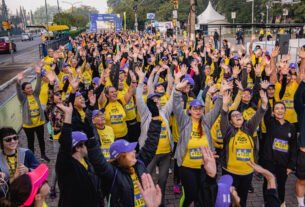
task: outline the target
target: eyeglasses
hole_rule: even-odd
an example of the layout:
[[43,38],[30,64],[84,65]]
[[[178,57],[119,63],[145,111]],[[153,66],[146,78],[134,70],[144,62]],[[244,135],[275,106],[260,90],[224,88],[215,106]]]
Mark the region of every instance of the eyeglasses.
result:
[[234,118],[234,117],[238,118],[242,116],[242,114],[238,113],[234,113],[236,114],[231,114],[231,117]]
[[61,96],[61,93],[59,92],[53,94],[56,96]]
[[3,141],[7,142],[11,142],[12,140],[16,141],[20,139],[19,138],[18,135],[14,135],[14,136],[5,137],[4,136]]

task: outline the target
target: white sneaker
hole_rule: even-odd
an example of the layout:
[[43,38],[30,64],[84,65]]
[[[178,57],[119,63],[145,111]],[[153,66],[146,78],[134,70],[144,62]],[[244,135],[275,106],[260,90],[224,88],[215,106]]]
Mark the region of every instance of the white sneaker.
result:
[[168,173],[171,174],[172,174],[172,169],[170,167]]

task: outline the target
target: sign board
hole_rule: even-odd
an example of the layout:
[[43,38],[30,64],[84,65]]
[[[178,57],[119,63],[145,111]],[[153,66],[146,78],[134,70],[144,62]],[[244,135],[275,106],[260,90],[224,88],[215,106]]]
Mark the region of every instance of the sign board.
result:
[[118,32],[122,29],[122,19],[116,14],[91,14],[90,31],[93,32],[97,32],[97,21],[102,21],[113,22],[115,25],[115,31]]
[[293,0],[281,0],[281,3],[284,4],[289,4],[293,3]]
[[147,20],[151,20],[155,19],[155,13],[147,13]]
[[255,0],[246,0],[246,2],[253,2]]
[[236,19],[236,12],[231,12],[231,17],[232,19]]
[[173,19],[177,19],[178,18],[178,14],[177,10],[173,10]]

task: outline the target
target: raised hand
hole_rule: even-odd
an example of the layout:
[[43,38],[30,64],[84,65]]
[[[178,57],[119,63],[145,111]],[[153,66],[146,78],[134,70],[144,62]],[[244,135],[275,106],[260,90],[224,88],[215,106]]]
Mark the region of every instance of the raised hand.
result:
[[216,163],[213,152],[207,147],[200,146],[201,150],[204,163],[204,167],[207,174],[208,175],[213,178],[215,177],[217,172]]
[[244,89],[240,80],[235,80],[235,84],[236,84],[239,90],[243,91]]
[[136,67],[135,70],[135,71],[139,78],[139,83],[142,83],[144,81],[145,75],[141,68],[140,67]]
[[24,78],[24,72],[21,72],[17,74],[16,79],[19,84]]
[[138,187],[147,207],[158,207],[161,203],[162,193],[160,188],[157,184],[155,187],[155,185],[150,174],[146,173],[143,173],[141,177],[142,185],[139,181],[138,183]]
[[225,91],[223,95],[223,105],[228,106],[228,105],[231,101],[231,92],[227,91]]
[[233,88],[233,82],[229,81],[231,82],[227,82],[226,80],[223,80],[222,85],[221,83],[220,94],[223,95],[225,91],[230,90]]
[[272,58],[276,58],[279,54],[280,47],[276,46],[278,47],[276,47],[272,50],[271,55]]
[[272,69],[270,66],[270,64],[266,64],[265,66],[265,70],[264,68],[266,76],[270,76],[273,70]]
[[187,86],[188,82],[187,80],[183,80],[183,81],[177,84],[176,85],[176,90],[180,90],[179,91],[183,89]]
[[93,93],[93,90],[90,90],[88,93],[88,97],[90,105],[93,106],[95,105],[96,101],[96,94]]
[[305,59],[305,51],[304,47],[301,47],[298,51],[298,55],[301,59]]
[[266,90],[268,88],[269,84],[270,83],[266,80],[262,81],[260,84],[262,89]]
[[241,71],[240,67],[238,66],[234,66],[233,69],[232,73],[233,71],[233,77],[237,78]]
[[268,100],[266,92],[264,90],[260,90],[260,97],[262,102],[262,106],[266,109],[267,108]]
[[34,67],[34,68],[36,74],[40,74],[41,72],[42,67],[38,64],[37,63]]
[[75,79],[70,75],[68,79],[69,80],[69,84],[70,84],[74,92],[75,91],[77,90],[79,85],[79,81],[76,79]]
[[261,66],[262,65],[258,64],[254,67],[255,75],[258,77],[262,76],[261,75]]
[[69,106],[65,106],[65,105],[61,103],[56,105],[56,106],[62,110],[65,114],[65,115],[69,115],[68,114],[72,116],[73,109],[72,104],[73,103],[69,103]]
[[51,84],[53,84],[55,82],[56,78],[56,74],[52,71],[51,72],[47,72],[46,76]]

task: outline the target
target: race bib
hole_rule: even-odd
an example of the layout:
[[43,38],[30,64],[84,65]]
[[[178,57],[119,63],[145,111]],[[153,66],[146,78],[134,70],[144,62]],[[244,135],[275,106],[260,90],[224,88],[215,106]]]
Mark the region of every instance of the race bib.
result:
[[124,121],[122,119],[123,115],[121,114],[117,115],[110,115],[111,124],[120,124]]
[[273,150],[277,150],[278,151],[287,153],[289,148],[288,143],[288,141],[283,140],[276,138],[275,137],[273,144]]
[[250,149],[236,149],[236,159],[242,161],[250,161],[251,155],[252,150]]
[[201,148],[191,148],[193,149],[189,149],[190,157],[190,159],[194,159],[192,160],[197,159],[202,159],[202,153],[200,149]]
[[167,137],[166,134],[166,127],[161,127],[160,139],[161,138],[166,138]]
[[39,109],[33,109],[35,110],[30,110],[30,115],[31,117],[35,117],[40,116],[40,112]]
[[102,152],[104,156],[107,161],[110,159],[110,153],[109,149],[102,149]]
[[217,135],[217,139],[222,139],[222,134],[220,128],[219,131],[218,129],[216,133],[217,133],[216,137]]
[[283,100],[283,102],[285,105],[286,109],[294,109],[294,102],[291,100]]
[[126,105],[125,106],[125,110],[128,111],[135,109],[134,108],[134,106],[132,102],[131,101]]
[[145,202],[142,196],[142,194],[138,193],[140,194],[136,194],[135,197],[135,207],[144,207],[145,206]]

